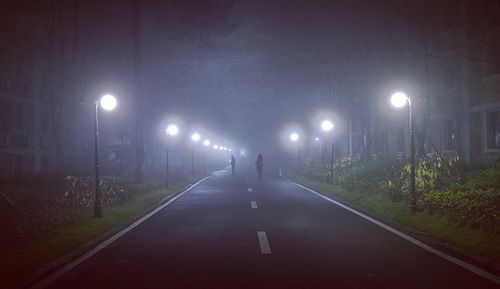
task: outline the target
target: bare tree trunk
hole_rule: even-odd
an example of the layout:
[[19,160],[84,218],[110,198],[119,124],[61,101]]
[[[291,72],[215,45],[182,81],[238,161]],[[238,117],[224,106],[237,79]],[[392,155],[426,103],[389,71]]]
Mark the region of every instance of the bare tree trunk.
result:
[[418,133],[416,135],[416,151],[417,157],[421,157],[425,155],[425,144],[427,132],[428,127],[430,122],[432,111],[432,92],[430,91],[428,75],[429,71],[429,29],[428,31],[429,25],[429,4],[428,0],[424,0],[424,58],[423,95],[423,102],[424,102],[422,114],[422,120],[420,130],[417,129]]
[[139,183],[143,183],[144,173],[145,150],[144,141],[143,118],[143,112],[142,101],[140,101],[142,93],[142,73],[141,68],[142,64],[141,53],[141,5],[139,0],[132,0],[133,26],[133,73],[134,97],[135,123],[135,152],[136,158],[135,177],[135,181]]

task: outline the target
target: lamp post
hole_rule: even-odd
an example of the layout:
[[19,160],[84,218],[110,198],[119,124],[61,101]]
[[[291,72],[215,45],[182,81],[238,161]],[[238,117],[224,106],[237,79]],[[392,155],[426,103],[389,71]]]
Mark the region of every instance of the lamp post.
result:
[[[178,134],[179,130],[176,124],[171,124],[167,126],[166,131],[167,137],[174,137]],[[166,188],[169,188],[169,153],[168,140],[167,138],[166,153]]]
[[[292,132],[290,135],[290,140],[294,143],[296,143],[299,141],[300,137],[297,132]],[[301,167],[301,154],[299,145],[297,143],[297,151],[298,165],[299,171]]]
[[416,189],[415,180],[415,163],[414,140],[414,136],[412,104],[411,98],[402,92],[397,92],[392,95],[390,100],[392,105],[397,108],[403,108],[407,103],[408,107],[408,122],[410,142],[410,204],[410,212],[415,213],[417,209]]
[[112,95],[107,94],[101,97],[101,99],[96,101],[95,106],[95,196],[94,217],[99,218],[103,218],[102,208],[102,204],[100,186],[100,179],[99,146],[99,117],[100,107],[108,111],[114,110],[117,104],[116,98]]
[[203,168],[204,174],[208,174],[207,166],[206,161],[206,149],[210,146],[210,142],[211,143],[209,139],[205,139],[203,142],[203,144],[205,147],[205,149],[203,151]]
[[334,130],[334,125],[332,121],[328,120],[325,120],[321,122],[321,129],[326,132],[332,132],[332,137],[331,154],[330,173],[330,181],[333,181],[334,163],[335,148],[334,137],[333,128]]
[[[191,148],[191,174],[194,178],[195,175],[194,160],[194,144]],[[200,134],[196,132],[191,135],[191,140],[195,143],[197,143],[201,138]]]
[[320,157],[320,138],[318,137],[315,138],[316,150],[316,157],[319,161]]

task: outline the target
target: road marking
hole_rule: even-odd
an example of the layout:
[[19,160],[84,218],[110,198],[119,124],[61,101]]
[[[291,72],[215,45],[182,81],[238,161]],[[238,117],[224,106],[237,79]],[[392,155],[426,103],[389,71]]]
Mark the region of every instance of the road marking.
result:
[[318,196],[359,216],[377,225],[402,238],[425,250],[438,256],[467,270],[491,281],[497,284],[500,284],[500,277],[496,275],[471,264],[454,257],[436,249],[424,243],[389,226],[352,208],[349,207],[322,194],[289,179],[284,176],[281,176],[286,180],[293,183],[302,188]]
[[65,265],[59,269],[33,285],[28,288],[33,289],[40,289],[46,287],[65,274],[96,254],[127,233],[142,223],[161,210],[169,205],[192,189],[199,184],[210,177],[206,177],[201,180],[190,186],[180,193],[171,198],[166,202],[149,213],[139,219],[130,225],[114,235],[108,239],[104,241],[88,252],[80,257]]
[[254,190],[251,188],[252,187],[248,188],[248,192],[252,192]]
[[256,201],[251,201],[251,208],[256,209],[257,208],[257,204]]
[[260,247],[261,251],[261,254],[271,254],[271,251],[270,246],[268,241],[267,236],[265,231],[258,231],[257,234]]

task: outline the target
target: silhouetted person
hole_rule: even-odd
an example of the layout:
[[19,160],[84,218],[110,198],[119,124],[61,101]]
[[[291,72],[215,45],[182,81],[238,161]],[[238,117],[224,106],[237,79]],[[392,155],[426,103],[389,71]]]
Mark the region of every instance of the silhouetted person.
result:
[[262,154],[259,154],[256,163],[255,161],[258,174],[259,179],[262,179],[263,167],[263,159]]
[[234,177],[235,173],[235,159],[234,155],[231,155],[231,160],[232,174]]

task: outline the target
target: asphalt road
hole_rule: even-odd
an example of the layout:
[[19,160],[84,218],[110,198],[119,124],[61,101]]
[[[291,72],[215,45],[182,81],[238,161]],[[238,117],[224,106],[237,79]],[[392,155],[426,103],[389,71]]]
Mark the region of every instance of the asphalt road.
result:
[[376,225],[301,188],[276,176],[259,181],[244,174],[234,177],[227,174],[220,174],[211,177],[77,267],[68,272],[51,284],[50,288],[278,288],[487,288],[499,288],[495,284],[437,256],[426,251]]

